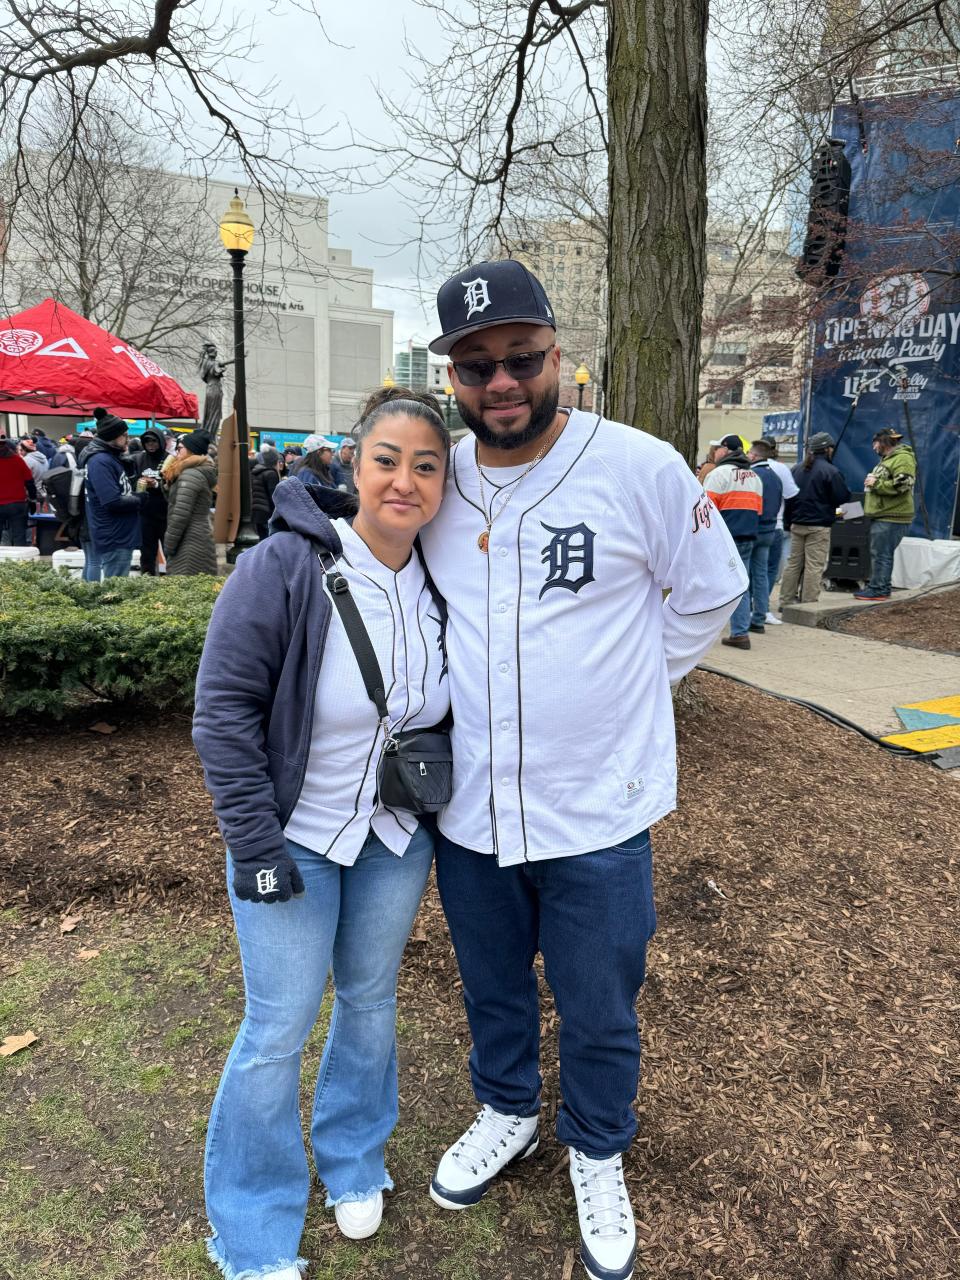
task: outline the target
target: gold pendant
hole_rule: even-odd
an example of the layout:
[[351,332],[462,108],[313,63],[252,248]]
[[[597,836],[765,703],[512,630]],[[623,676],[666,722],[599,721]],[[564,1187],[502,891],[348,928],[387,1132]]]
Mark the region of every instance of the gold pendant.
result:
[[478,538],[477,544],[481,552],[485,554],[488,554],[489,536],[489,529],[485,529]]

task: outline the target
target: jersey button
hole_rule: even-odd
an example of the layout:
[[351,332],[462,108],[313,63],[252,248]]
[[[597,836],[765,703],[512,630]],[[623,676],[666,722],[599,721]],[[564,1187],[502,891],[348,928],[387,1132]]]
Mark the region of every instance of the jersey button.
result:
[[503,673],[509,672],[509,664],[505,662],[499,663],[499,670]]
[[500,728],[505,731],[510,729],[510,723],[508,720],[504,720],[500,722]]
[[504,786],[508,786],[510,783],[510,779],[507,777],[503,777],[501,780],[501,784]]
[[505,547],[501,547],[499,550],[499,556],[503,557],[507,556],[509,550]]
[[506,603],[501,602],[498,607],[498,612],[503,613],[507,611],[508,607]]

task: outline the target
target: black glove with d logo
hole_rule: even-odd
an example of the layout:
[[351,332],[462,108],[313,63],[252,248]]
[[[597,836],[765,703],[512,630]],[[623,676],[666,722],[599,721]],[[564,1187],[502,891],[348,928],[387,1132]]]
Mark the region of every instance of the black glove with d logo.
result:
[[271,856],[257,855],[246,859],[230,851],[234,867],[233,887],[236,897],[241,900],[261,903],[287,902],[293,897],[303,896],[305,890],[304,882],[296,861],[284,850]]

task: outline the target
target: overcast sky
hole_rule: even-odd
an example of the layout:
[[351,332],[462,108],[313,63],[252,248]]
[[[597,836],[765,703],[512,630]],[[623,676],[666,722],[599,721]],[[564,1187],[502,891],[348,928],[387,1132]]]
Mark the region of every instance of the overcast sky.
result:
[[[347,118],[356,131],[387,141],[392,135],[392,125],[382,112],[375,89],[377,83],[394,101],[403,101],[410,91],[410,71],[403,52],[404,31],[425,52],[443,60],[445,38],[430,15],[409,0],[359,0],[352,4],[321,4],[325,26],[330,38],[346,48],[334,48],[325,42],[315,19],[303,14],[289,14],[281,19],[264,13],[263,0],[237,0],[236,13],[254,19],[260,44],[260,67],[251,69],[254,78],[276,76],[279,82],[278,98],[294,100],[305,114],[318,110],[343,137]],[[375,269],[375,305],[394,310],[394,347],[401,348],[411,336],[420,342],[435,336],[436,318],[431,292],[426,293],[426,317],[416,295],[415,251],[388,248],[413,230],[406,210],[385,191],[350,195],[330,189],[330,239],[333,244],[353,249],[355,263]]]

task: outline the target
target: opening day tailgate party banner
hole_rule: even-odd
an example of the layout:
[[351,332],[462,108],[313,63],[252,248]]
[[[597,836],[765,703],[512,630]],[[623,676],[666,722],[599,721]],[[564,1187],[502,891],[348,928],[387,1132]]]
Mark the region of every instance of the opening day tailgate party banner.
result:
[[853,489],[862,490],[864,476],[876,465],[871,436],[882,427],[894,427],[918,453],[918,485],[925,503],[928,529],[919,503],[911,534],[945,539],[953,534],[960,464],[960,95],[930,92],[862,101],[836,108],[831,135],[842,140],[852,175],[846,249],[828,306],[817,321],[805,438],[824,430],[840,441],[834,460]]

